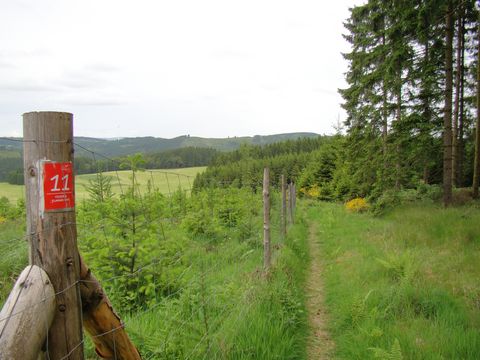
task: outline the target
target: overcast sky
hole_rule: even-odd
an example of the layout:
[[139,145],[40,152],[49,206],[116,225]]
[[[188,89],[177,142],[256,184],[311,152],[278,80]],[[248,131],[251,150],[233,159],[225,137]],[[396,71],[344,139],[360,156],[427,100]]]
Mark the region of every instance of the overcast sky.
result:
[[345,86],[343,74],[348,68],[340,53],[348,50],[348,44],[342,39],[343,25],[349,14],[348,8],[364,1],[340,0],[329,2],[314,0],[275,1],[183,0],[156,1],[90,0],[75,1],[59,0],[0,0],[0,136],[22,136],[21,116],[24,112],[45,110],[73,112],[75,136],[113,137],[153,136],[169,138],[185,134],[207,137],[220,137],[305,131],[330,134],[338,117],[344,118],[337,89]]

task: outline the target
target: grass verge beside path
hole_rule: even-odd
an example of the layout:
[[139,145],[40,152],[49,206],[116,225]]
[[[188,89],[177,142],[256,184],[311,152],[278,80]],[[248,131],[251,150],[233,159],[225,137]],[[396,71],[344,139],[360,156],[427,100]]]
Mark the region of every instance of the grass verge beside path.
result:
[[480,269],[478,265],[480,257],[480,209],[471,207],[444,209],[431,205],[418,205],[398,209],[383,218],[374,218],[370,215],[348,213],[339,205],[327,203],[312,204],[308,212],[308,220],[317,224],[321,253],[325,264],[324,273],[326,303],[330,318],[330,333],[336,344],[336,357],[342,359],[480,359]]

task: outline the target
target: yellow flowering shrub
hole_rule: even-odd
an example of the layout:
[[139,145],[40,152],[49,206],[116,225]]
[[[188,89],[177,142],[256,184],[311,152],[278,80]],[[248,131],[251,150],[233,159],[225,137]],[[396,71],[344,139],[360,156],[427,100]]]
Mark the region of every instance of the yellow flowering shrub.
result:
[[0,224],[4,223],[6,220],[6,218],[2,216],[0,216]]
[[348,211],[357,212],[362,212],[368,210],[369,206],[368,202],[363,198],[354,198],[346,203],[345,206]]
[[307,188],[301,188],[300,191],[302,193],[306,196],[310,198],[317,199],[320,197],[320,187],[316,184],[313,185]]

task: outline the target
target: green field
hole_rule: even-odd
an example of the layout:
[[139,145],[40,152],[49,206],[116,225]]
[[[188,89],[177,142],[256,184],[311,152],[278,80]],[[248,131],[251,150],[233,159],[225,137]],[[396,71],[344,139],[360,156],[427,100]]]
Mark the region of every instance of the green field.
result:
[[24,198],[25,196],[24,186],[22,185],[14,185],[4,182],[0,182],[0,197],[4,197],[8,198],[10,202],[15,204],[18,200]]
[[[136,175],[137,182],[140,186],[140,192],[146,191],[148,182],[150,182],[155,189],[159,189],[164,195],[177,190],[179,186],[183,189],[190,189],[193,184],[193,180],[197,173],[205,171],[205,167],[192,167],[194,168],[170,169],[160,169],[140,171]],[[131,183],[131,171],[126,170],[124,171],[114,171],[102,173],[112,178],[111,183],[114,194],[118,195],[123,193]],[[0,197],[6,196],[13,204],[19,199],[24,197],[24,186],[18,185],[13,185],[6,183],[0,183]],[[91,179],[95,179],[98,174],[85,174],[76,176],[76,196],[77,200],[82,200],[88,197],[88,193],[86,187]]]

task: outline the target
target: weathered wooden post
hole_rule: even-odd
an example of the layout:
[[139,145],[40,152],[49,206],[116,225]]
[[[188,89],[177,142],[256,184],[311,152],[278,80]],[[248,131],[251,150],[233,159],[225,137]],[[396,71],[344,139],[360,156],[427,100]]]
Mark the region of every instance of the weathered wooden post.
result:
[[295,183],[292,182],[291,185],[291,210],[292,224],[296,223],[295,222],[296,198],[296,188]]
[[270,205],[269,182],[269,168],[264,168],[263,187],[263,196],[264,218],[264,269],[267,270],[270,268],[271,255],[270,242]]
[[293,223],[292,206],[292,185],[290,181],[287,186],[288,190],[287,188],[288,194],[287,193],[288,201],[287,212],[288,214],[288,223],[291,224]]
[[53,321],[48,334],[47,349],[49,359],[84,359],[83,344],[81,305],[79,286],[80,267],[76,236],[73,166],[73,115],[69,113],[53,112],[32,112],[23,114],[24,155],[27,219],[27,232],[30,244],[30,264],[39,266],[47,272],[56,294],[56,307]]
[[10,359],[37,360],[46,339],[50,325],[53,319],[56,307],[55,302],[55,294],[54,289],[46,273],[39,267],[35,265],[29,265],[22,271],[13,288],[0,313],[0,359]]
[[286,190],[285,175],[281,174],[281,194],[282,198],[281,213],[281,234],[284,239],[286,235]]

